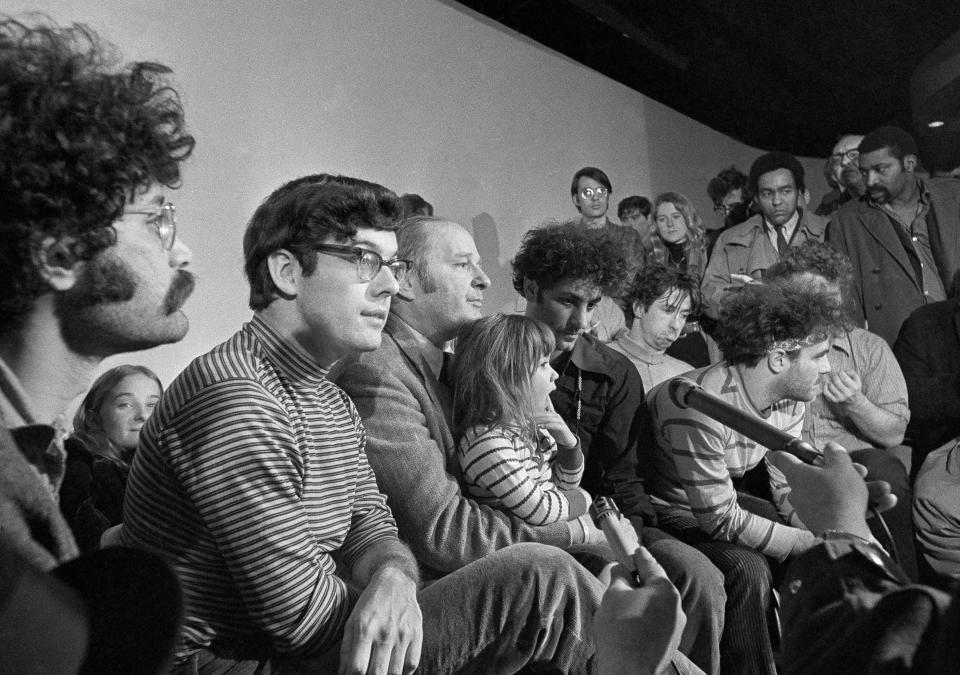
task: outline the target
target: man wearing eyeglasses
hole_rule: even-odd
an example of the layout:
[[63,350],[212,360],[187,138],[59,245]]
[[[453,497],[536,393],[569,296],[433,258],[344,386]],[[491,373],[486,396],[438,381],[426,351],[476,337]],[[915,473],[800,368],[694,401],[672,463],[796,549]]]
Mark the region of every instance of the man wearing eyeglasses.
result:
[[[180,185],[180,166],[194,148],[194,139],[185,130],[183,112],[166,67],[156,64],[103,65],[110,48],[86,26],[27,25],[7,18],[0,20],[0,90],[0,343],[0,544],[45,570],[76,555],[77,549],[55,501],[66,467],[66,407],[87,388],[104,357],[181,340],[189,326],[182,308],[195,283],[187,269],[192,253],[177,235],[173,206],[166,200],[170,190]],[[27,432],[19,448],[10,441],[6,429]]]
[[908,133],[896,127],[881,127],[867,134],[858,146],[858,161],[866,192],[862,198],[848,203],[833,215],[827,233],[827,242],[850,257],[854,267],[854,318],[893,345],[904,320],[919,306],[960,295],[960,183],[953,179],[921,178],[917,176],[918,157],[916,143]]
[[832,189],[822,200],[815,213],[821,216],[829,216],[850,200],[860,198],[865,190],[858,166],[859,151],[858,147],[864,136],[860,135],[847,134],[840,137],[833,148],[831,155],[828,159],[825,171],[828,183]]

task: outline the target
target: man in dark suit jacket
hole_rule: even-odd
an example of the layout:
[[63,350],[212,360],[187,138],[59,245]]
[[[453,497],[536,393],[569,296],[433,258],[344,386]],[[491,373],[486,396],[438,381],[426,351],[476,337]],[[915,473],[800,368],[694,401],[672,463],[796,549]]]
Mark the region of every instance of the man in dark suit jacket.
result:
[[827,229],[827,242],[851,258],[854,268],[856,318],[892,345],[904,320],[918,306],[956,296],[960,293],[960,182],[952,179],[921,179],[916,176],[917,156],[916,144],[909,134],[894,127],[883,127],[868,134],[859,145],[859,166],[868,193],[862,198],[846,204],[834,215]]

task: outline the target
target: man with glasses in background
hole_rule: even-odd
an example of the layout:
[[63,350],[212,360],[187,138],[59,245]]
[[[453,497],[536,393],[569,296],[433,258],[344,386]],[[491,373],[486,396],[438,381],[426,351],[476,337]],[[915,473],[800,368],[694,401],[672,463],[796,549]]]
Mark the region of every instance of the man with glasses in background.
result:
[[864,193],[865,189],[858,165],[859,153],[858,146],[863,139],[863,135],[845,134],[838,139],[827,162],[825,170],[825,176],[832,190],[824,196],[815,213],[821,216],[829,216],[849,201],[860,198]]
[[[611,288],[609,296],[604,295],[595,313],[596,320],[595,333],[604,342],[612,340],[626,330],[623,295],[627,292],[626,286],[642,265],[644,251],[640,231],[628,225],[616,225],[607,216],[613,186],[604,171],[594,167],[583,167],[575,173],[571,183],[571,198],[580,215],[580,224],[591,229],[602,228],[608,236],[618,243],[626,256],[628,267],[623,287]],[[515,310],[522,313],[526,306],[520,302]]]

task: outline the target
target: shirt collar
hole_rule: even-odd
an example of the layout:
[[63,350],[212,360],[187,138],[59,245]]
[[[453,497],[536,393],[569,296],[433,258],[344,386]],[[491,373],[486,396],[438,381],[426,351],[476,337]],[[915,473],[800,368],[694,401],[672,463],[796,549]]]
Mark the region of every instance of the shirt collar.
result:
[[[800,209],[797,209],[788,221],[784,225],[784,234],[788,240],[793,231],[795,230],[800,220]],[[763,222],[768,232],[776,234],[776,227],[772,224],[763,216]]]
[[404,320],[398,315],[394,314],[395,319],[403,324],[410,333],[414,340],[423,358],[435,377],[439,380],[440,375],[443,364],[443,354],[444,350],[434,344],[423,334]]
[[575,343],[573,349],[560,355],[555,362],[559,365],[561,372],[571,361],[579,370],[597,373],[607,373],[607,367],[599,351],[594,344],[595,338],[586,333],[582,333]]
[[244,330],[250,332],[261,344],[270,361],[280,370],[290,376],[292,380],[318,383],[326,377],[328,370],[319,365],[309,353],[298,344],[283,337],[259,315],[255,314],[251,321],[244,326]]
[[849,357],[852,353],[852,346],[850,332],[845,330],[831,338],[831,348],[842,352]]

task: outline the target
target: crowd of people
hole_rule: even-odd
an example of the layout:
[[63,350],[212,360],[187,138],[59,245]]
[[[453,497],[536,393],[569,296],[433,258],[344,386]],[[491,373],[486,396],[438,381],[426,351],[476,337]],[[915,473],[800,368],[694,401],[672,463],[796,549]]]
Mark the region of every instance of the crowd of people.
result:
[[[119,365],[91,382],[104,358],[181,340],[190,326],[183,309],[196,283],[169,197],[194,146],[169,69],[157,63],[121,63],[90,28],[0,19],[0,653],[11,672],[344,673],[503,673],[529,671],[617,673],[940,672],[953,663],[960,603],[950,601],[951,581],[960,578],[960,470],[960,182],[924,174],[911,135],[893,126],[840,137],[824,169],[834,191],[812,210],[801,163],[786,152],[764,152],[744,173],[726,167],[706,186],[719,220],[707,225],[682,193],[626,197],[610,221],[611,180],[595,166],[576,170],[570,187],[576,218],[528,230],[511,261],[517,301],[508,312],[484,315],[483,294],[490,284],[471,233],[425,200],[358,178],[321,173],[291,179],[266,196],[245,227],[243,250],[252,319],[193,361],[166,387],[142,365]],[[758,441],[676,398],[674,377],[817,450],[812,464]],[[621,515],[598,524],[590,505],[598,496],[612,499]],[[85,393],[71,425],[65,414],[72,400]]]

